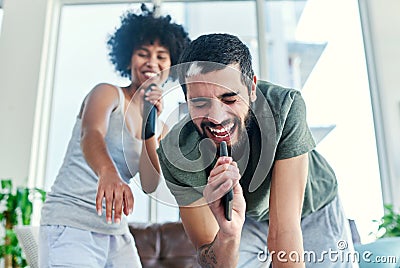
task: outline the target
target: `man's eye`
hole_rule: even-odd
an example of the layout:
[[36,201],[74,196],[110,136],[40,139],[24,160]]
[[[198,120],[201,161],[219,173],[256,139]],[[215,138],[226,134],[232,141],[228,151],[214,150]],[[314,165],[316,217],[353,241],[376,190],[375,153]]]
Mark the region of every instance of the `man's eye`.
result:
[[195,106],[194,107],[198,108],[202,108],[206,106],[206,103],[197,103],[193,105]]
[[238,100],[234,99],[232,100],[224,100],[224,103],[227,104],[233,104]]
[[208,102],[199,101],[201,102],[193,102],[191,103],[194,108],[202,108],[206,107],[207,103]]

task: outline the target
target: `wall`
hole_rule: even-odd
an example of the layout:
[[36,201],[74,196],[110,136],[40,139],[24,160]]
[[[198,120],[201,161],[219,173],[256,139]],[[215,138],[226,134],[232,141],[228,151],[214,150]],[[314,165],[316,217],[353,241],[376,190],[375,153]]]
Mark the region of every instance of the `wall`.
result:
[[0,120],[1,124],[0,137],[0,178],[10,177],[14,179],[16,186],[25,183],[28,177],[32,146],[32,140],[34,129],[34,122],[42,56],[43,42],[45,31],[46,10],[49,0],[6,0],[3,4],[4,13],[0,39]]

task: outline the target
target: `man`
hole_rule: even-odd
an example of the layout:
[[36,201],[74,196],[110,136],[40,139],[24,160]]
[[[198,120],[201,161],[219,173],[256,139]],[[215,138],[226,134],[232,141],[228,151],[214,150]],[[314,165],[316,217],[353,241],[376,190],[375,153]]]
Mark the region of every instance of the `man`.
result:
[[[348,234],[347,222],[337,196],[337,182],[333,171],[324,158],[314,150],[315,144],[306,122],[305,103],[297,90],[283,88],[263,81],[257,81],[251,66],[251,56],[248,49],[237,37],[226,34],[211,34],[199,37],[184,51],[180,60],[180,80],[188,105],[189,115],[175,126],[162,142],[158,150],[161,166],[168,186],[179,204],[181,218],[186,231],[198,251],[198,261],[204,267],[269,267],[271,259],[274,267],[312,267],[353,267],[348,260],[352,244]],[[231,188],[233,191],[232,220],[227,220],[221,199]],[[222,140],[228,143],[231,157],[216,157]]]

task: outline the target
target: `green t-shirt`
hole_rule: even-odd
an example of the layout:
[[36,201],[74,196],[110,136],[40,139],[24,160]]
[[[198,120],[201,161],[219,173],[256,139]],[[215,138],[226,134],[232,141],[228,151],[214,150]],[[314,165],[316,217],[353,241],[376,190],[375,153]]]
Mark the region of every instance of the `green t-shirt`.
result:
[[[324,158],[314,150],[315,143],[306,121],[306,107],[299,91],[292,89],[287,89],[267,82],[259,81],[257,85],[257,98],[251,108],[253,117],[247,131],[249,145],[248,150],[240,159],[236,159],[242,177],[240,181],[246,202],[246,215],[260,221],[268,219],[271,178],[274,161],[294,157],[309,152],[309,169],[305,192],[302,215],[304,217],[326,205],[337,195],[337,183],[335,175],[332,169]],[[202,138],[196,129],[189,116],[187,116],[173,127],[167,136],[161,141],[160,148],[157,150],[164,177],[169,188],[180,206],[186,206],[201,198],[203,190],[207,182],[208,175],[214,164],[217,157],[214,148],[207,145],[206,139]]]

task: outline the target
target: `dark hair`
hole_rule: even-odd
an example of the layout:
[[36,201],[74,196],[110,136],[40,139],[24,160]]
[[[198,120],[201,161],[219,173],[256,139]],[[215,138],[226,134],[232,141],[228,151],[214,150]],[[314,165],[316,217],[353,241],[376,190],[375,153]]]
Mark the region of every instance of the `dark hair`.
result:
[[[137,14],[133,11],[128,11],[121,16],[121,26],[115,30],[113,34],[109,36],[107,43],[111,63],[114,65],[115,69],[121,76],[130,78],[131,74],[128,67],[130,63],[134,50],[145,44],[152,44],[157,40],[169,50],[171,61],[171,66],[177,64],[179,57],[183,50],[190,42],[188,35],[183,26],[171,22],[171,18],[169,15],[157,17],[154,17],[154,11],[150,11],[145,4],[141,4],[141,14]],[[178,77],[173,67],[170,73],[170,77],[174,80]]]
[[[179,80],[185,95],[186,96],[185,76],[191,65],[195,62],[202,68],[201,73],[206,73],[217,70],[220,70],[226,67],[226,65],[238,63],[242,74],[241,81],[242,79],[243,84],[247,86],[250,91],[254,74],[252,67],[252,58],[248,48],[238,37],[228,34],[207,34],[199,37],[190,44],[183,52],[179,61]],[[217,63],[219,64],[209,64],[209,62]]]

